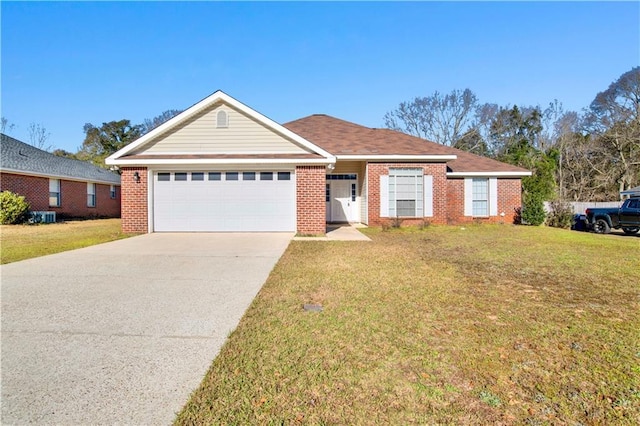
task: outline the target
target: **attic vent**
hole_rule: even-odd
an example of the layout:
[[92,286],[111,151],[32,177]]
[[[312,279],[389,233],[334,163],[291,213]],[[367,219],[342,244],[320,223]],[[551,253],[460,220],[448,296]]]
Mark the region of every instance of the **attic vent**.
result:
[[221,110],[217,112],[217,120],[216,127],[219,128],[227,128],[228,126],[228,116],[226,112],[222,110]]

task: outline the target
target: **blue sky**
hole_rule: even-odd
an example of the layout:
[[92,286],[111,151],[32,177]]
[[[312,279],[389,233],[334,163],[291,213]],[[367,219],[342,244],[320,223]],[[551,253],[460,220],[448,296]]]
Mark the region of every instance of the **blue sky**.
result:
[[11,134],[27,142],[29,122],[41,124],[51,133],[49,141],[55,147],[75,152],[84,139],[82,126],[126,118],[137,124],[166,110],[186,108],[219,89],[281,124],[314,113],[325,113],[371,127],[382,127],[384,114],[412,97],[467,88],[475,91],[481,102],[544,106],[556,98],[568,109],[581,110],[623,73],[640,64],[640,2],[613,3],[577,2],[562,3],[482,2],[337,3],[115,2],[16,3],[1,1],[1,113],[16,126]]

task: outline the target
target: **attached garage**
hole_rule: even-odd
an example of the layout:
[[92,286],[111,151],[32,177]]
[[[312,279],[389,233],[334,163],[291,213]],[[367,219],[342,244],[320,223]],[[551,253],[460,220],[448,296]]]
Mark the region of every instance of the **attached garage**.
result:
[[210,171],[161,171],[153,172],[153,227],[155,232],[277,232],[281,231],[292,232],[296,231],[296,195],[295,172],[291,170],[272,170],[268,171],[248,170]]

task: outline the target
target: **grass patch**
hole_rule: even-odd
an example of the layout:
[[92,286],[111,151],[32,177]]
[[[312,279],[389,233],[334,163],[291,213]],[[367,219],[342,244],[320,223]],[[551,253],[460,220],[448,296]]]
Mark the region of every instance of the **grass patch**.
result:
[[121,233],[121,219],[99,219],[101,220],[70,221],[52,224],[28,225],[0,225],[0,258],[2,264],[13,262],[93,245],[128,237],[130,235]]
[[[373,241],[368,243],[332,242],[317,244],[293,241],[259,294],[177,419],[175,424],[410,424],[638,424],[640,420],[640,239],[598,235],[541,227],[518,227],[507,225],[473,225],[466,227],[431,226],[423,229],[363,230]],[[323,312],[305,312],[301,307],[307,303],[322,304]]]

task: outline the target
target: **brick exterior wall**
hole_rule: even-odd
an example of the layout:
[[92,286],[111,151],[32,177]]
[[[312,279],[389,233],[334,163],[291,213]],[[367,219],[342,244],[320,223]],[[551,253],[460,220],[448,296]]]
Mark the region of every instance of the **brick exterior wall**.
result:
[[296,199],[297,221],[297,233],[304,235],[324,235],[326,231],[326,203],[325,198],[326,168],[323,166],[296,166]]
[[[483,218],[475,218],[468,216],[464,216],[464,179],[449,179],[447,183],[448,189],[448,198],[447,202],[448,208],[447,222],[451,224],[469,223],[476,221],[480,221],[484,223],[514,223],[514,219],[517,208],[521,207],[521,178],[514,178],[512,179],[498,179],[498,216],[494,216]],[[505,213],[504,217],[500,216],[501,213]]]
[[[148,187],[147,176],[147,167],[121,167],[122,202],[122,230],[126,233],[144,233],[148,232],[148,200],[147,191]],[[140,179],[139,183],[134,180],[134,172],[138,172]]]
[[0,173],[0,191],[7,190],[24,196],[29,203],[31,211],[55,211],[57,218],[84,218],[107,217],[120,217],[120,208],[121,194],[120,187],[116,184],[116,196],[114,200],[110,196],[110,185],[96,183],[96,202],[94,207],[87,207],[87,182],[75,181],[60,179],[60,207],[49,207],[49,178],[6,173]]
[[443,224],[447,222],[447,189],[446,164],[442,163],[423,164],[415,163],[368,163],[367,168],[368,208],[368,225],[373,226],[379,226],[386,223],[390,223],[391,218],[380,218],[380,175],[389,175],[389,168],[422,168],[424,175],[433,175],[433,217],[423,218],[403,218],[402,223],[408,225],[419,224],[426,220],[432,223]]

